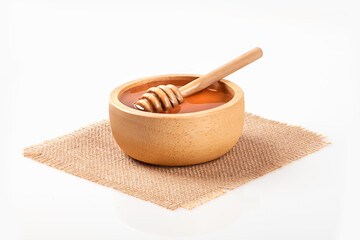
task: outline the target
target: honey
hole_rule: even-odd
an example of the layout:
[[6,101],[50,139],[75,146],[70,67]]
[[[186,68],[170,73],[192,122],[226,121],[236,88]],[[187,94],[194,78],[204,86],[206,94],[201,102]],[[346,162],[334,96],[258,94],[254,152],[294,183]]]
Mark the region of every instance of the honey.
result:
[[[233,95],[229,91],[224,84],[220,83],[216,83],[197,93],[190,96],[184,98],[184,103],[173,109],[169,111],[163,112],[169,114],[184,113],[188,113],[201,111],[206,110],[220,106],[228,102],[232,99]],[[157,86],[161,84],[167,84],[171,83],[179,88],[187,83],[189,81],[178,81],[174,82],[154,82],[150,85],[146,85],[133,88],[126,91],[119,95],[118,98],[120,102],[129,107],[134,108],[134,104],[150,87]]]

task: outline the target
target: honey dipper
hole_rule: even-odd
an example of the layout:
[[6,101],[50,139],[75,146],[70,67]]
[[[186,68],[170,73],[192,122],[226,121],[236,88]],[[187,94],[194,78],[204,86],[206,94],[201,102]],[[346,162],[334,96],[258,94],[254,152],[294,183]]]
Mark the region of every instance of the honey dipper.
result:
[[245,66],[253,62],[262,57],[263,53],[260,47],[256,47],[227,63],[210,72],[209,73],[198,78],[179,88],[171,84],[154,87],[149,88],[134,104],[134,107],[139,110],[160,113],[175,108],[184,102],[184,97],[186,97],[196,93],[206,88],[212,84],[220,80]]

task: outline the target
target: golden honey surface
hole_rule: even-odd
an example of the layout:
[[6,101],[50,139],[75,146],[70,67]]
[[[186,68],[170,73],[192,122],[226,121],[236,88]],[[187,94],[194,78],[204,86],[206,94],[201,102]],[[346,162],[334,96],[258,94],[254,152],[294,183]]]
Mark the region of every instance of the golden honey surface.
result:
[[[184,98],[184,103],[177,107],[169,111],[163,112],[169,114],[184,113],[188,113],[206,110],[217,107],[226,103],[232,99],[232,94],[228,91],[224,85],[220,83],[216,83],[201,91],[193,95]],[[151,85],[142,86],[127,90],[118,96],[119,101],[125,105],[129,107],[134,108],[134,103],[145,93],[148,88],[162,84],[170,84],[168,83],[154,83]],[[172,84],[179,88],[187,83],[182,84],[182,83],[178,81],[174,82],[169,82]]]

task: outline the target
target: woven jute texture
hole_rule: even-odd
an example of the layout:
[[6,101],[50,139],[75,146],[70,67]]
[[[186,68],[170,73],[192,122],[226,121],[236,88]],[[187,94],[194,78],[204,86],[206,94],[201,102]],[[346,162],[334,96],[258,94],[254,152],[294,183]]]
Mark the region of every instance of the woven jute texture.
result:
[[245,124],[242,136],[232,150],[220,158],[204,164],[182,167],[164,167],[147,164],[134,160],[125,154],[117,145],[112,136],[109,121],[105,120],[80,129],[70,134],[50,140],[34,146],[29,147],[24,150],[24,155],[44,164],[99,184],[113,188],[122,192],[173,210],[181,207],[190,209],[215,198],[251,180],[262,176],[304,156],[314,152],[328,144],[321,135],[309,131],[302,128],[266,119],[247,113],[245,117]]

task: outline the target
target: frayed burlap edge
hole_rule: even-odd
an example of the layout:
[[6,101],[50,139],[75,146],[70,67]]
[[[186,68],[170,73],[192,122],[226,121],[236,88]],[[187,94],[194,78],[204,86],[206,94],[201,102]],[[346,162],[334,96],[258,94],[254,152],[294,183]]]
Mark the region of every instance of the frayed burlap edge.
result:
[[[63,162],[57,162],[55,158],[46,156],[41,153],[41,146],[47,145],[55,141],[59,141],[76,136],[81,131],[97,127],[98,125],[108,121],[105,119],[98,122],[90,124],[86,127],[82,127],[69,134],[64,135],[51,140],[47,140],[40,144],[28,147],[24,149],[23,155],[36,161],[78,177],[82,178],[101,185],[106,186],[130,195],[166,208],[170,210],[174,210],[178,208],[179,204],[167,205],[162,205],[143,194],[132,189],[126,188],[122,185],[121,186],[100,178],[89,172],[82,169],[76,169],[70,164],[66,164]],[[281,125],[298,129],[305,133],[318,137],[321,141],[304,151],[300,152],[296,155],[291,157],[283,164],[277,166],[273,169],[262,169],[265,171],[257,171],[252,174],[244,181],[243,179],[241,182],[225,186],[218,190],[204,196],[194,201],[186,202],[180,204],[180,207],[190,210],[196,208],[196,207],[212,200],[224,194],[229,190],[232,190],[250,181],[265,175],[294,161],[304,157],[321,149],[332,143],[324,140],[328,138],[321,134],[309,130],[300,126],[293,125],[264,118],[250,113],[245,113],[249,116],[265,120],[277,125]]]
[[185,208],[190,210],[202,204],[210,201],[226,193],[226,190],[232,190],[239,187],[244,184],[274,171],[290,163],[313,153],[320,150],[332,142],[325,141],[328,137],[318,133],[309,130],[303,127],[286,123],[280,122],[262,117],[251,113],[245,113],[248,115],[260,119],[266,120],[274,124],[281,125],[289,127],[297,128],[303,132],[320,138],[321,142],[313,146],[305,151],[301,152],[294,156],[288,159],[287,163],[280,165],[276,166],[276,169],[269,169],[259,174],[252,174],[246,181],[242,181],[241,183],[229,185],[225,186],[221,189],[205,196],[195,201],[182,204],[181,207]]
[[131,196],[147,201],[166,208],[170,210],[174,210],[178,208],[178,204],[168,205],[162,205],[158,202],[141,193],[128,188],[124,188],[124,186],[116,184],[112,182],[102,179],[95,175],[87,171],[80,169],[76,169],[70,164],[66,164],[62,162],[60,163],[56,163],[56,159],[51,157],[46,156],[38,152],[37,144],[36,145],[24,149],[23,155],[38,162],[54,168],[65,172],[74,176],[99,184],[103,186],[109,187]]

